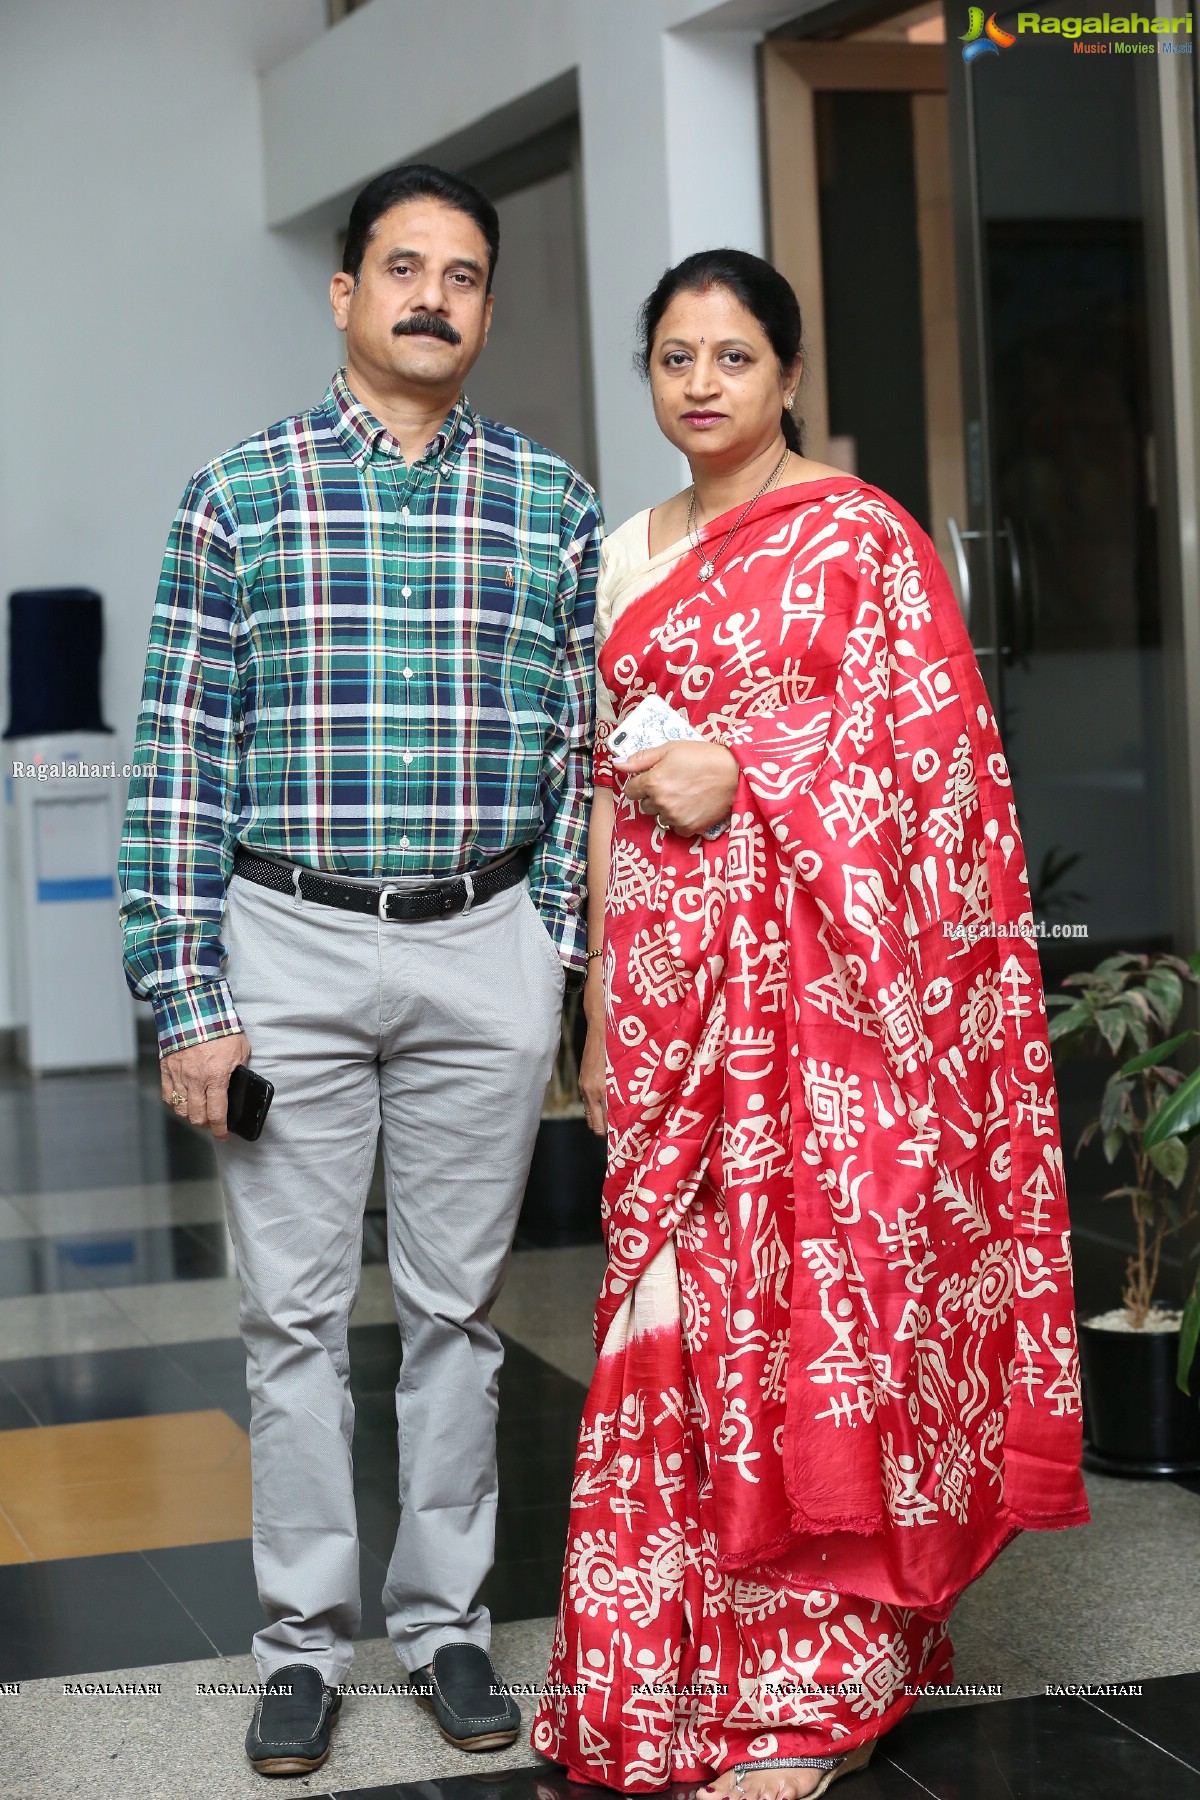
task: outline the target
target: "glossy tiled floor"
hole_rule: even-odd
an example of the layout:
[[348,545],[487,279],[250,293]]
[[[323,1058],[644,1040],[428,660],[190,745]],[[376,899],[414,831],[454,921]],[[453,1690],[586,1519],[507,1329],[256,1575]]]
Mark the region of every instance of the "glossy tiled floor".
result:
[[[20,1691],[0,1691],[0,1800],[64,1795],[207,1800],[264,1793],[469,1800],[583,1800],[523,1739],[505,1755],[467,1759],[446,1748],[426,1716],[400,1696],[349,1697],[328,1765],[313,1778],[265,1784],[241,1753],[249,1702],[212,1685],[255,1679],[247,1645],[259,1621],[249,1546],[248,1404],[236,1324],[237,1280],[208,1144],[161,1109],[153,1065],[131,1075],[29,1078],[0,1068],[0,1682]],[[1001,1697],[924,1700],[846,1793],[852,1799],[1074,1800],[1107,1793],[1200,1799],[1200,1634],[1194,1598],[1200,1555],[1200,1482],[1139,1484],[1089,1477],[1094,1523],[1084,1531],[1022,1537],[963,1599],[952,1623],[959,1683],[1001,1685]],[[495,1659],[510,1682],[537,1682],[545,1671],[562,1560],[575,1432],[591,1367],[590,1316],[603,1253],[587,1246],[569,1250],[517,1249],[496,1315],[508,1352],[502,1376],[497,1563],[484,1592],[496,1622]],[[368,1213],[362,1291],[350,1332],[364,1622],[354,1678],[390,1684],[399,1678],[379,1598],[397,1520],[393,1393],[400,1354],[386,1274],[383,1219]],[[1075,1252],[1082,1305],[1095,1306],[1113,1292],[1122,1264],[1122,1217],[1092,1204],[1084,1165]],[[154,1686],[154,1693],[63,1692],[80,1678]],[[1060,1684],[1140,1684],[1140,1693],[1047,1693]],[[1179,1263],[1167,1269],[1167,1289],[1184,1279]]]

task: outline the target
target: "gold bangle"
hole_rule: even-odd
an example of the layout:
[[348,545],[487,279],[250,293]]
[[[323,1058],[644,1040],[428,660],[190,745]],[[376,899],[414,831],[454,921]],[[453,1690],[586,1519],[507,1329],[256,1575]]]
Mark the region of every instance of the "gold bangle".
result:
[[603,952],[602,948],[596,948],[587,951],[585,955],[585,965],[590,962],[593,958],[601,956]]

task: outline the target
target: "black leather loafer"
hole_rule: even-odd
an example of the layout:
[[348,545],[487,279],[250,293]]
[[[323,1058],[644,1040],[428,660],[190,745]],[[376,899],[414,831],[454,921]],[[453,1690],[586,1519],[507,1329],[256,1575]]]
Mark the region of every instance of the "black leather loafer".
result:
[[267,1691],[258,1702],[246,1737],[246,1752],[253,1766],[261,1774],[273,1776],[304,1774],[319,1768],[329,1756],[331,1730],[341,1708],[341,1695],[325,1684],[319,1670],[310,1664],[300,1663],[280,1667],[266,1680]]
[[433,1712],[443,1738],[460,1750],[480,1752],[506,1748],[515,1742],[521,1723],[520,1709],[502,1688],[487,1651],[471,1643],[456,1643],[439,1647],[428,1666],[411,1672],[410,1681],[414,1688],[429,1688],[429,1693],[417,1693],[418,1702]]

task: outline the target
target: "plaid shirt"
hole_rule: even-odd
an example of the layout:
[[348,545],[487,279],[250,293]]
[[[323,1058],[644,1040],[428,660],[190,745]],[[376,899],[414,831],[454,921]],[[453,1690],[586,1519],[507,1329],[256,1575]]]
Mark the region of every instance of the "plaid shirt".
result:
[[596,496],[566,462],[518,433],[478,417],[463,398],[411,466],[388,431],[352,395],[340,370],[319,407],[286,420],[215,460],[190,481],[171,531],[153,616],[120,864],[126,973],[134,993],[153,1002],[162,1053],[241,1028],[221,968],[220,924],[236,845],[326,872],[368,877],[453,875],[537,839],[530,876],[533,896],[567,966],[582,967],[586,813],[593,714],[592,613],[601,524]]

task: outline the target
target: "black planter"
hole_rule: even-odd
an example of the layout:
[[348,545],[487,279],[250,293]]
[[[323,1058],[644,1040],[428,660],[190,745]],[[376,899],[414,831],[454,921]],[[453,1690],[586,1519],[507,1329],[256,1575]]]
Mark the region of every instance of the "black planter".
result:
[[1122,1332],[1079,1323],[1078,1334],[1084,1395],[1085,1467],[1104,1473],[1136,1477],[1179,1476],[1200,1473],[1200,1351],[1193,1365],[1190,1397],[1175,1385],[1180,1336],[1177,1331]]
[[555,1247],[601,1242],[600,1199],[606,1164],[605,1140],[591,1132],[583,1118],[543,1118],[539,1129],[515,1239],[518,1246]]

